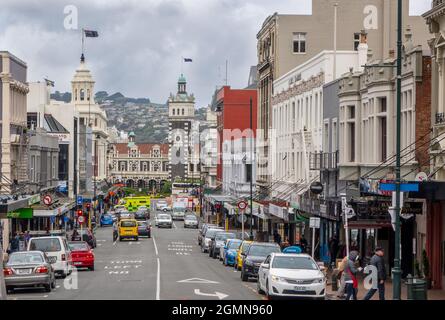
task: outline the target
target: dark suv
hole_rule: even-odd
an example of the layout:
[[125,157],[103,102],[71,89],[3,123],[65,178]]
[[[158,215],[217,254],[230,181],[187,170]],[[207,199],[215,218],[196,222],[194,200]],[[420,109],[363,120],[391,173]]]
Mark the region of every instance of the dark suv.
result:
[[251,277],[257,277],[259,268],[261,264],[266,258],[266,257],[272,253],[277,253],[281,252],[279,245],[275,243],[263,243],[255,242],[250,245],[248,252],[242,253],[243,264],[241,272],[241,277],[242,281],[247,281]]

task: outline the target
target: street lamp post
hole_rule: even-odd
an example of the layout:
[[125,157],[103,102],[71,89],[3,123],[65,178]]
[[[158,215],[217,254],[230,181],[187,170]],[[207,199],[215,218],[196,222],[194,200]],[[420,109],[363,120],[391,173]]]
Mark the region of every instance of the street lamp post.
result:
[[253,105],[252,96],[250,99],[250,158],[251,162],[250,171],[250,219],[251,217],[250,226],[250,239],[252,242],[254,238],[253,233],[253,224],[254,220],[253,215],[253,167],[254,163],[253,158],[253,137],[254,139],[253,130],[253,115],[252,108],[253,110]]
[[397,89],[396,93],[397,97],[396,130],[396,181],[395,221],[395,244],[394,267],[392,271],[393,279],[393,300],[400,300],[401,296],[401,275],[400,254],[401,248],[400,227],[400,207],[401,201],[400,197],[401,171],[401,74],[402,68],[401,64],[402,46],[402,0],[398,0],[398,14],[397,45]]

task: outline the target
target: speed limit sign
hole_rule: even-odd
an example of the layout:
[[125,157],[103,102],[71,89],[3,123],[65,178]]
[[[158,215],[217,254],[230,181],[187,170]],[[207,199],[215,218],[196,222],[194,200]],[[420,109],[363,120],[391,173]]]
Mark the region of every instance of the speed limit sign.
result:
[[239,201],[238,204],[238,208],[241,210],[245,210],[247,207],[247,202],[245,201]]
[[82,224],[83,223],[85,222],[85,217],[81,216],[78,217],[78,222]]

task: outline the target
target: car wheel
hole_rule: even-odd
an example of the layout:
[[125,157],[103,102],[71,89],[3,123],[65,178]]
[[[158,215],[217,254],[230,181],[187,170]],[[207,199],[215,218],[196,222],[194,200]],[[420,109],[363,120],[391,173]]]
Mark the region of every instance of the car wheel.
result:
[[138,237],[135,237],[135,241],[138,241]]
[[248,281],[248,277],[245,273],[244,270],[241,270],[241,279],[243,282],[247,282]]
[[228,265],[227,260],[225,257],[222,262],[224,266],[227,266]]
[[264,292],[261,288],[259,279],[258,278],[257,285],[257,290],[258,294],[262,294],[260,295],[264,294]]
[[14,292],[14,288],[12,287],[6,287],[7,293],[10,294]]
[[56,283],[55,276],[53,280],[51,283],[51,288],[54,289],[56,288]]
[[94,265],[89,268],[90,271],[94,271],[95,270],[95,266]]
[[52,288],[51,289],[51,284],[45,284],[44,287],[46,292],[51,292]]
[[65,272],[61,274],[61,278],[64,279],[68,276],[67,275]]
[[212,253],[212,258],[215,259],[217,259],[217,255],[215,251]]
[[212,252],[210,248],[209,249],[208,253],[210,258],[211,256],[212,258]]
[[267,280],[266,285],[266,296],[267,300],[273,300],[273,297],[270,293],[269,288],[269,284]]

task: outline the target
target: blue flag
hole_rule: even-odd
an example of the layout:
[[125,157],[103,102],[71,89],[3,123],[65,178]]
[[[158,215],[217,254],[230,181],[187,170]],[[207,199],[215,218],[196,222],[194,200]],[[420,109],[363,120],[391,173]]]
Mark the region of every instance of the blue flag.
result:
[[184,62],[193,62],[192,59],[188,58],[184,58]]

